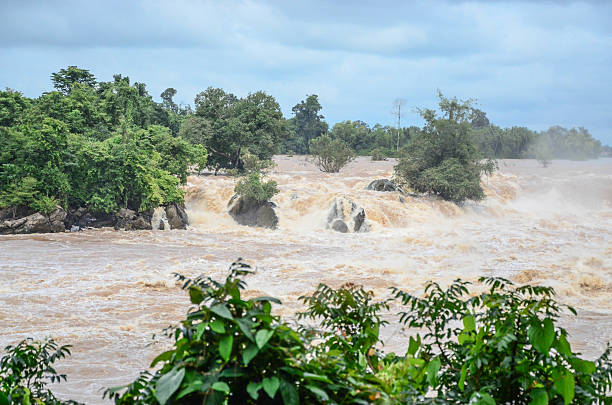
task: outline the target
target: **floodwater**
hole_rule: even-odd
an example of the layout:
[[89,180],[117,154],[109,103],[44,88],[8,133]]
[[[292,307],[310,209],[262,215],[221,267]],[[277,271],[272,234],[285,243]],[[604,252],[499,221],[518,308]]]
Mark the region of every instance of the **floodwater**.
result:
[[[336,287],[348,281],[365,286],[384,297],[391,285],[418,294],[428,279],[447,284],[458,277],[475,282],[479,276],[502,276],[520,283],[535,283],[555,287],[560,301],[578,308],[579,318],[563,318],[574,347],[592,359],[612,340],[612,158],[583,162],[554,161],[550,167],[542,168],[532,160],[500,160],[500,170],[483,181],[488,198],[480,203],[468,203],[463,207],[429,198],[404,197],[403,203],[397,194],[363,190],[371,180],[391,177],[394,161],[374,162],[361,157],[337,174],[323,174],[302,157],[279,156],[269,176],[278,182],[281,192],[273,199],[278,206],[280,227],[277,231],[237,226],[225,211],[236,180],[225,176],[190,176],[186,200],[193,227],[184,231],[136,231],[91,230],[75,233],[0,236],[0,347],[30,336],[40,339],[51,336],[63,344],[73,344],[73,355],[60,363],[59,370],[68,374],[68,381],[54,388],[60,397],[101,404],[102,389],[131,382],[168,343],[151,344],[151,335],[182,318],[189,306],[187,295],[175,284],[172,272],[193,276],[203,273],[218,278],[224,277],[229,263],[241,256],[257,267],[257,273],[248,279],[250,294],[278,296],[285,304],[276,311],[289,317],[301,308],[297,298],[313,290],[320,281]],[[342,234],[325,229],[326,212],[336,196],[347,196],[365,209],[369,232]],[[387,350],[402,351],[409,332],[391,327],[383,332]]]

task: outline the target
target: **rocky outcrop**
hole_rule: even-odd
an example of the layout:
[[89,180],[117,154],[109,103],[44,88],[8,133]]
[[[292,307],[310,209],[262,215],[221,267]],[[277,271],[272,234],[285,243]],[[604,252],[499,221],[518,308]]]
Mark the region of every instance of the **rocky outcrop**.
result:
[[153,214],[152,211],[146,211],[141,213],[137,213],[134,211],[126,208],[122,208],[115,214],[116,220],[114,226],[116,230],[122,229],[127,230],[149,230],[153,229],[151,223],[152,218]]
[[397,186],[391,181],[387,179],[379,179],[372,181],[366,188],[367,190],[371,190],[384,192],[388,192],[399,191]]
[[234,195],[228,204],[228,212],[238,224],[257,227],[262,227],[272,229],[277,229],[279,220],[276,211],[276,205],[270,201],[258,201],[252,198],[247,198],[236,195]]
[[0,221],[0,234],[16,234],[39,233],[62,232],[66,229],[64,224],[67,214],[65,210],[58,206],[54,211],[47,215],[36,213],[19,218],[13,219],[5,219]]
[[174,203],[165,207],[166,216],[170,229],[186,229],[188,224],[189,224],[189,220],[184,206]]
[[165,207],[159,207],[155,210],[138,213],[131,209],[123,208],[114,214],[95,214],[84,208],[72,209],[67,212],[58,206],[56,210],[47,215],[25,211],[21,208],[15,210],[5,209],[0,211],[0,234],[44,233],[69,231],[74,232],[87,228],[113,227],[117,230],[186,229],[188,224],[188,217],[184,207],[178,204],[172,204]]
[[364,231],[366,230],[365,221],[365,210],[347,197],[337,197],[334,201],[328,212],[326,227],[335,231],[344,233]]

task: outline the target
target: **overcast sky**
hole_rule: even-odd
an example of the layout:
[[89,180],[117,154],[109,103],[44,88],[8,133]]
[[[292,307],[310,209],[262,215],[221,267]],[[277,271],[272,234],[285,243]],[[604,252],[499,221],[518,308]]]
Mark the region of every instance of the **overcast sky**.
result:
[[[493,123],[502,126],[526,126],[540,131],[556,124],[568,127],[583,126],[604,143],[612,146],[612,1],[376,1],[198,1],[194,0],[134,1],[56,1],[0,0],[0,88],[11,87],[33,98],[51,89],[50,73],[72,64],[90,70],[100,80],[110,81],[114,72],[129,76],[132,81],[144,82],[157,101],[161,92],[171,86],[178,90],[176,101],[191,105],[196,94],[211,85],[242,96],[261,89],[276,97],[289,118],[292,106],[310,94],[318,94],[329,124],[344,120],[361,120],[373,124],[393,124],[392,103],[395,98],[406,98],[408,107],[434,107],[438,88],[447,96],[474,97]],[[409,113],[402,125],[422,124],[415,113]]]

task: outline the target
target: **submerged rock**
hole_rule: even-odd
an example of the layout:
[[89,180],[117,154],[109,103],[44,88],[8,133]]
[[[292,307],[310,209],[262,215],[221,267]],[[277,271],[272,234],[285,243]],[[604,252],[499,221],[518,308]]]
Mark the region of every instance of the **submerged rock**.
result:
[[247,198],[236,195],[234,195],[228,204],[228,212],[238,224],[243,225],[273,229],[277,229],[279,220],[275,210],[277,207],[272,201],[258,201],[252,198]]
[[66,211],[59,206],[47,216],[38,212],[21,218],[13,219],[7,219],[0,221],[0,234],[16,234],[39,233],[49,233],[62,232],[66,229],[65,226],[64,221],[67,215]]
[[364,225],[366,216],[365,215],[365,210],[347,197],[337,197],[334,201],[328,212],[326,227],[342,233],[364,231],[367,229]]
[[367,190],[371,190],[385,192],[389,192],[398,191],[398,187],[391,181],[387,179],[379,179],[372,181],[366,188]]

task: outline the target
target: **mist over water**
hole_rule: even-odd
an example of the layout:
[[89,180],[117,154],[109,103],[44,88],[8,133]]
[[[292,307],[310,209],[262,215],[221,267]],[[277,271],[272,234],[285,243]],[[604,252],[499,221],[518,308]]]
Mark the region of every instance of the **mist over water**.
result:
[[[257,267],[257,273],[248,279],[249,294],[278,296],[285,304],[275,310],[288,317],[301,308],[297,297],[310,293],[320,281],[335,287],[348,282],[364,285],[383,298],[391,285],[419,294],[427,281],[433,279],[445,285],[458,277],[475,282],[479,276],[503,276],[516,282],[548,285],[556,288],[559,301],[577,307],[579,317],[563,319],[574,347],[589,357],[597,356],[612,339],[612,158],[583,162],[554,161],[549,168],[541,168],[534,160],[500,160],[500,170],[482,181],[488,198],[480,203],[470,202],[461,207],[431,198],[403,197],[403,203],[398,194],[363,190],[374,179],[391,177],[395,161],[375,162],[361,157],[337,174],[323,174],[304,158],[279,156],[269,176],[277,181],[281,191],[273,200],[278,206],[280,224],[277,231],[238,226],[225,211],[237,179],[223,176],[190,176],[185,200],[193,227],[185,231],[136,231],[89,230],[77,233],[10,236],[0,236],[0,346],[10,345],[25,337],[55,337],[61,344],[73,344],[73,356],[60,363],[59,370],[68,374],[68,382],[56,387],[58,395],[92,403],[101,403],[101,388],[129,383],[164,348],[164,341],[148,347],[152,334],[182,318],[188,307],[188,298],[173,281],[172,272],[193,276],[203,273],[220,279],[225,276],[228,265],[240,255]],[[369,232],[342,234],[324,229],[329,207],[337,196],[346,196],[365,208]],[[382,334],[388,349],[403,353],[408,332],[391,327]]]

